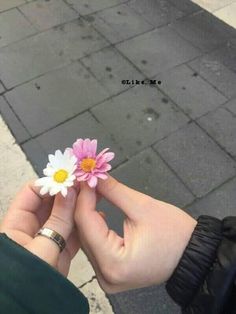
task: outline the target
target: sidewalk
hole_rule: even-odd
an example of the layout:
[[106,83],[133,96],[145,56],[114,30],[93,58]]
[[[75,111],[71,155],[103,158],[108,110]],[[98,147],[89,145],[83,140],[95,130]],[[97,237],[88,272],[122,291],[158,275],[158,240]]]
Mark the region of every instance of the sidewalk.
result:
[[[0,0],[0,112],[14,137],[9,132],[4,122],[0,121],[1,146],[3,159],[8,161],[8,169],[0,168],[3,196],[0,201],[1,215],[6,211],[9,200],[26,180],[41,174],[47,160],[47,154],[71,145],[77,137],[99,138],[99,148],[110,147],[116,154],[112,174],[126,184],[152,196],[179,206],[195,217],[203,213],[220,217],[235,215],[236,156],[236,30],[213,15],[218,16],[234,26],[235,17],[231,18],[236,1],[195,0],[200,6],[188,0],[102,0],[98,1],[72,0],[29,1],[23,0]],[[180,312],[165,293],[164,287],[152,287],[108,297],[117,314],[170,314]],[[111,307],[98,285],[92,269],[84,255],[80,252],[75,260],[69,277],[89,298],[92,313],[103,314],[112,313]],[[100,207],[106,212],[110,226],[122,234],[123,215],[113,206],[102,201]],[[162,83],[152,86],[122,84],[123,80],[138,80],[153,79]]]

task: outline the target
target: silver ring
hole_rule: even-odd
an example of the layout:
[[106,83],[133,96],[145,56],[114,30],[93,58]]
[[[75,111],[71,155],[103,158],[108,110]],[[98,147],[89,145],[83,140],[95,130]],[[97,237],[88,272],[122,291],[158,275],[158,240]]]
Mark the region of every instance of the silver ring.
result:
[[62,252],[66,245],[66,243],[64,239],[60,234],[55,231],[48,228],[42,228],[36,233],[35,237],[36,236],[40,235],[48,238],[52,240],[59,246],[60,250],[60,252]]

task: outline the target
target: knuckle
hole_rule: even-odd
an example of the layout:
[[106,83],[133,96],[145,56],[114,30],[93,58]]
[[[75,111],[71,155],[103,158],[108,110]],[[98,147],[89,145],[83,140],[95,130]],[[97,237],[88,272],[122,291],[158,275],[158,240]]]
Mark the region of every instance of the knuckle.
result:
[[71,228],[71,222],[65,219],[54,213],[53,212],[49,218],[49,220],[50,224],[58,226],[57,225],[63,226],[65,228]]

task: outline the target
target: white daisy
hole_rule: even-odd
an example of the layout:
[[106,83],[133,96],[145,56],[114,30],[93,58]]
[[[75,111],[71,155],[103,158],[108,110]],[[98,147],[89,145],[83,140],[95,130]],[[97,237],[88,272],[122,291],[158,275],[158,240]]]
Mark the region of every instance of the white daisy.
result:
[[67,188],[73,186],[75,178],[74,173],[77,167],[76,162],[77,164],[77,158],[70,154],[69,150],[65,150],[64,154],[60,150],[56,150],[55,155],[49,154],[48,159],[49,157],[49,162],[43,172],[45,176],[36,180],[35,183],[36,186],[41,186],[40,194],[43,195],[48,193],[52,196],[60,192],[65,197],[67,194]]

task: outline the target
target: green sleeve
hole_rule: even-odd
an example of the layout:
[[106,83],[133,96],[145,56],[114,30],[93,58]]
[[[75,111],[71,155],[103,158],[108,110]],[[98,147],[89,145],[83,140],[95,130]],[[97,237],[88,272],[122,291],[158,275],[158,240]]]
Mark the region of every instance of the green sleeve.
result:
[[21,246],[11,239],[4,233],[0,233],[0,312],[6,314],[16,313],[19,314],[24,314],[28,313],[33,314],[58,314],[63,313],[70,314],[74,313],[83,314],[89,314],[89,308],[88,302],[84,295],[67,279],[56,270],[44,261]]

